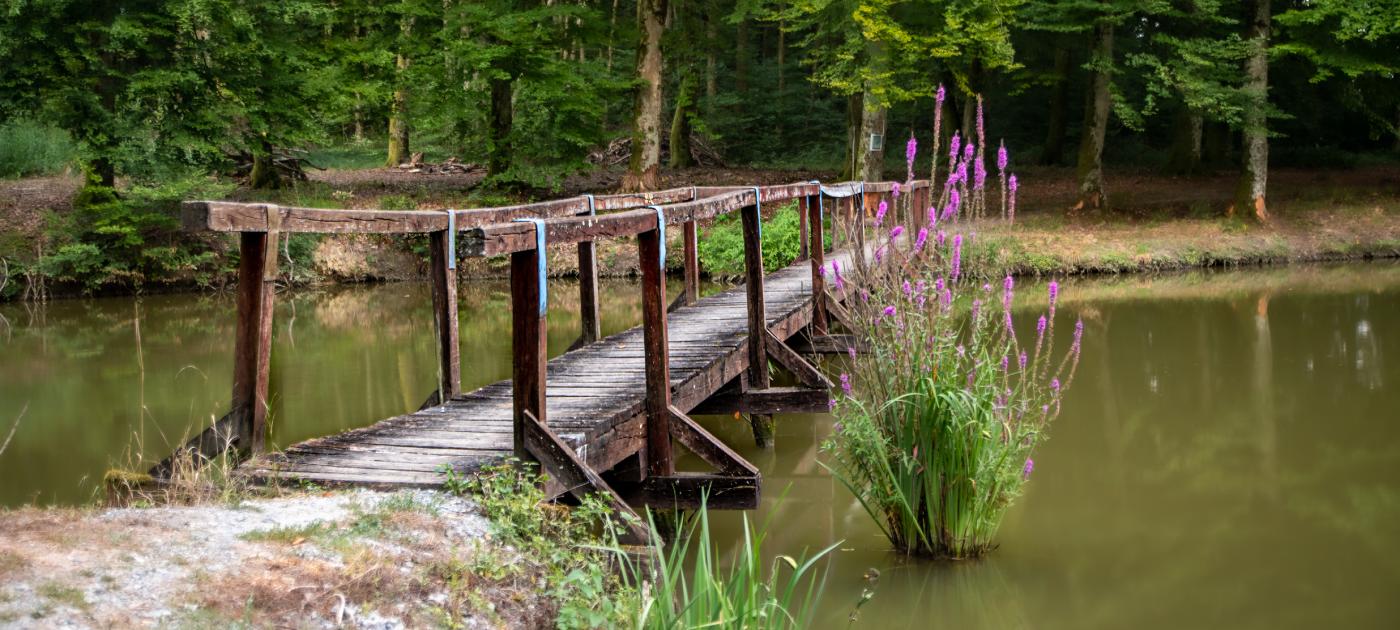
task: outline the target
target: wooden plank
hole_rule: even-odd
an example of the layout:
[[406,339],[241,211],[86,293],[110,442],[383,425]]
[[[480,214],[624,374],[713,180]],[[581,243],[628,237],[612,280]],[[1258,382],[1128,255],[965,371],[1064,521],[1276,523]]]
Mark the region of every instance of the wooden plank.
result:
[[[237,322],[235,332],[235,363],[231,410],[237,420],[238,448],[256,453],[263,451],[267,410],[273,313],[277,267],[277,250],[278,232],[244,232],[240,238],[240,261],[237,300]],[[264,207],[264,219],[277,216],[274,210]],[[277,227],[275,217],[271,222]]]
[[678,409],[671,407],[671,431],[674,438],[722,474],[733,476],[745,476],[757,478],[759,474],[758,469]]
[[703,505],[711,509],[728,509],[745,510],[758,508],[761,496],[761,477],[737,477],[696,473],[677,473],[673,475],[648,477],[638,484],[626,486],[622,490],[627,501],[633,505],[641,505],[665,509],[698,509]]
[[430,264],[435,330],[437,340],[439,364],[439,400],[453,397],[461,393],[458,324],[458,310],[456,272],[453,260],[455,253],[448,248],[449,239],[446,231],[434,232],[429,235]]
[[[336,210],[273,206],[281,231],[289,233],[424,233],[446,230],[449,222],[444,212],[422,211]],[[182,223],[185,229],[193,231],[242,232],[265,232],[269,230],[269,214],[265,205],[217,201],[190,201],[182,204]]]
[[761,217],[757,206],[744,207],[742,215],[744,245],[745,249],[745,288],[747,299],[749,378],[750,385],[758,389],[767,388],[769,381],[765,340],[765,333],[768,323],[765,311],[763,253],[760,235]]
[[656,229],[640,234],[638,238],[639,265],[642,270],[643,308],[643,326],[646,374],[645,402],[646,424],[646,467],[649,475],[668,475],[675,471],[671,450],[669,423],[671,399],[669,368],[669,351],[667,338],[664,263],[662,256],[664,240],[664,226],[656,223]]
[[768,356],[776,361],[791,373],[804,385],[809,388],[829,390],[833,387],[833,383],[823,374],[800,355],[775,336],[772,332],[765,329]]
[[546,254],[533,248],[511,254],[512,326],[512,396],[514,411],[514,453],[523,460],[528,457],[525,442],[526,415],[530,415],[542,422],[547,422],[546,402],[547,318],[541,308],[544,298],[539,266],[540,257]]
[[738,412],[743,413],[766,415],[784,413],[824,413],[829,411],[829,394],[828,390],[800,387],[771,387],[764,389],[751,389],[744,391],[727,391],[714,394],[692,409],[691,413],[699,415],[720,415]]
[[599,494],[619,516],[632,544],[645,544],[650,541],[650,531],[641,525],[642,521],[638,516],[597,473],[592,470],[578,455],[543,423],[526,411],[525,444],[530,453],[540,461],[546,472],[558,481],[565,491],[580,499],[585,498],[590,491]]

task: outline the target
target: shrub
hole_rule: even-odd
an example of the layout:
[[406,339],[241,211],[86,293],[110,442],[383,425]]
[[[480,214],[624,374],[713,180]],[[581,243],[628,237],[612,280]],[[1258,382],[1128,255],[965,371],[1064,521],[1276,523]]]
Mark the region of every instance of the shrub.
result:
[[16,120],[0,127],[0,177],[19,177],[57,173],[74,159],[76,148],[70,136],[64,131],[27,120]]
[[[961,276],[963,236],[929,238],[925,231],[907,251],[886,242],[870,272],[857,279],[861,297],[847,301],[854,331],[869,347],[865,354],[852,352],[852,373],[840,375],[844,395],[833,404],[838,420],[836,431],[823,445],[833,474],[852,492],[898,550],[906,553],[944,558],[974,557],[991,549],[1000,520],[1032,473],[1032,452],[1059,411],[1062,393],[1072,380],[1078,361],[1083,322],[1076,324],[1072,346],[1057,363],[1052,358],[1057,284],[1051,283],[1048,313],[1038,321],[1035,343],[1018,341],[1012,323],[1013,280],[1005,278],[1001,309],[994,309],[994,294]],[[834,285],[847,285],[833,262]]]
[[[718,217],[710,227],[703,229],[698,240],[698,254],[702,269],[712,277],[733,277],[742,276],[745,266],[742,220],[739,212]],[[763,222],[761,239],[765,270],[770,272],[787,266],[796,259],[799,248],[799,220],[795,202],[780,207],[768,221]]]

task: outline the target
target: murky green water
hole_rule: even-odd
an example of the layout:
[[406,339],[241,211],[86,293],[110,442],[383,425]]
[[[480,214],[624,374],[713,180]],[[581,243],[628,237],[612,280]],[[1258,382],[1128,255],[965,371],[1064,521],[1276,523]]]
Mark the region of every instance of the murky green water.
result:
[[[1073,282],[1065,286],[1061,312],[1086,320],[1084,362],[1050,440],[1038,454],[1035,475],[1001,531],[1001,548],[980,562],[930,563],[893,556],[867,516],[820,466],[819,442],[830,432],[830,416],[781,416],[776,449],[755,449],[746,426],[730,418],[701,419],[765,471],[765,501],[753,518],[772,520],[767,552],[793,554],[845,540],[831,567],[818,625],[844,628],[872,567],[881,574],[855,628],[961,628],[1396,627],[1400,618],[1400,397],[1400,265],[1376,264]],[[7,451],[0,455],[0,504],[86,501],[95,480],[139,438],[142,453],[156,457],[194,426],[203,427],[227,405],[231,365],[232,299],[186,296],[57,302],[32,313],[19,304],[0,307],[0,440],[24,411]],[[282,444],[359,425],[417,407],[434,385],[432,334],[427,287],[402,283],[284,297],[279,305],[273,367],[273,441]],[[462,288],[463,385],[471,387],[508,377],[509,305],[504,284],[465,284]],[[574,287],[558,283],[551,289],[551,352],[561,352],[578,333]],[[605,283],[605,333],[622,329],[640,320],[639,292],[633,283]],[[720,530],[735,533],[737,514],[719,515]]]

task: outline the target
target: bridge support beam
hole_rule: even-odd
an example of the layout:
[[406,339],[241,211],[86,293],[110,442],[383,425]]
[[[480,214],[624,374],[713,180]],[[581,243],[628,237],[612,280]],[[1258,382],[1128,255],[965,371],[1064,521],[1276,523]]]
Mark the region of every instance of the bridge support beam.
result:
[[657,229],[638,233],[639,265],[642,271],[643,307],[644,364],[646,387],[644,402],[646,416],[646,466],[647,476],[668,476],[674,473],[671,444],[670,419],[671,397],[669,370],[669,354],[666,322],[667,310],[663,252],[665,230],[658,212]]
[[432,278],[432,290],[435,326],[438,344],[439,366],[439,378],[438,397],[439,403],[444,402],[461,393],[456,272],[452,259],[455,254],[448,246],[449,236],[446,230],[429,234],[430,263]]
[[237,301],[238,317],[235,335],[234,381],[231,402],[232,414],[236,418],[240,449],[256,454],[264,451],[268,400],[273,314],[276,291],[280,214],[275,206],[266,206],[268,232],[242,232],[240,243],[240,260]]
[[601,338],[599,310],[597,259],[594,241],[581,241],[577,246],[580,299],[580,311],[581,331],[579,339],[574,343],[571,349],[593,343]]
[[825,281],[824,258],[825,254],[824,229],[820,193],[806,198],[806,210],[808,230],[807,235],[808,239],[807,250],[810,256],[813,305],[812,332],[816,335],[825,335],[829,331],[824,300],[825,291]]
[[547,337],[547,313],[544,300],[546,288],[540,269],[540,257],[546,254],[544,250],[531,249],[511,253],[512,333],[513,366],[512,375],[513,417],[513,447],[515,455],[524,461],[531,458],[525,441],[531,417],[541,425],[547,425],[546,397]]
[[[742,226],[745,250],[745,274],[748,322],[748,345],[749,365],[744,379],[745,391],[753,389],[760,390],[768,389],[770,385],[766,339],[768,335],[765,300],[763,288],[764,280],[763,253],[761,239],[761,215],[757,198],[754,205],[746,206],[741,210]],[[749,414],[756,443],[764,448],[772,441],[772,420],[769,414]]]
[[698,227],[696,221],[685,221],[683,225],[684,279],[684,303],[693,304],[699,300],[699,290],[700,272],[698,258]]

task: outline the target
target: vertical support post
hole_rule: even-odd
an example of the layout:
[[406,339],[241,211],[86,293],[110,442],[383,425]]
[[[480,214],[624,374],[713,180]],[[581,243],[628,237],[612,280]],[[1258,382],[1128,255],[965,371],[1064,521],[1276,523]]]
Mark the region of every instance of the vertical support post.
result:
[[456,253],[449,244],[453,240],[447,231],[430,233],[429,237],[433,303],[439,355],[439,401],[443,403],[460,393],[460,372],[456,275],[454,260]]
[[[764,281],[763,255],[761,240],[761,220],[759,199],[755,198],[755,205],[745,207],[741,210],[745,257],[745,274],[748,320],[748,354],[749,362],[745,378],[747,389],[768,389],[770,385],[766,341],[767,333],[766,310],[763,285]],[[772,435],[771,417],[753,413],[750,418],[756,442],[761,446],[766,446]]]
[[863,193],[852,197],[853,218],[852,227],[854,231],[854,252],[858,266],[863,272],[866,263],[865,242],[865,224],[869,206],[869,195]]
[[684,272],[685,304],[693,304],[699,300],[698,228],[695,221],[687,221],[683,223]]
[[586,345],[594,342],[601,338],[598,293],[598,279],[596,249],[593,241],[581,241],[577,245],[581,319],[581,334],[576,346]]
[[[523,460],[530,459],[525,444],[526,412],[532,414],[542,424],[547,424],[546,410],[547,320],[542,293],[547,290],[540,273],[540,261],[545,252],[537,248],[511,253],[512,335],[513,364],[512,377],[513,403],[513,444],[515,455]],[[543,227],[537,224],[537,231]]]
[[667,309],[663,254],[664,250],[664,221],[659,210],[657,230],[643,232],[638,235],[639,265],[642,270],[643,300],[643,322],[646,387],[645,405],[646,417],[646,471],[649,476],[672,476],[674,472],[669,424],[671,399],[666,314]]
[[805,196],[798,199],[797,209],[799,221],[799,249],[797,259],[800,260],[808,258],[809,254],[809,228],[810,205],[814,199],[810,196]]
[[823,269],[825,248],[824,241],[824,227],[822,217],[820,192],[806,198],[807,215],[810,228],[808,235],[809,242],[807,248],[810,253],[811,274],[813,301],[813,310],[812,329],[814,334],[823,335],[828,334],[828,325],[825,304],[825,281]]
[[275,206],[266,206],[268,232],[245,232],[241,234],[237,304],[238,318],[236,329],[234,378],[231,407],[238,420],[236,424],[239,447],[256,454],[264,451],[268,402],[271,339],[277,275],[280,210]]

